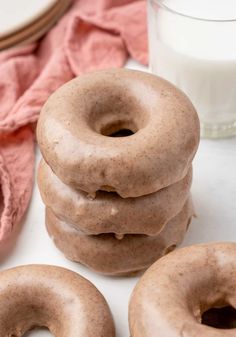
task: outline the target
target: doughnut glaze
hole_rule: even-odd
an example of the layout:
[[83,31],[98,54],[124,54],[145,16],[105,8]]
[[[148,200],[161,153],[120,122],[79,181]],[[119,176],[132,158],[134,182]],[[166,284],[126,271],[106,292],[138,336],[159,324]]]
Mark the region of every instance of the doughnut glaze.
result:
[[88,234],[116,233],[117,234],[136,234],[157,235],[168,221],[178,214],[183,207],[188,197],[192,179],[192,166],[189,170],[188,174],[182,180],[155,193],[141,197],[123,199],[115,193],[98,191],[94,200],[89,199],[86,192],[73,189],[61,182],[46,163],[42,160],[39,167],[38,174],[38,183],[43,201],[59,218]]
[[236,329],[218,329],[214,327],[202,324],[202,315],[208,310],[214,308],[221,308],[229,305],[236,308],[236,243],[210,243],[191,246],[176,251],[164,257],[151,266],[145,273],[136,286],[131,297],[129,312],[130,331],[132,337],[236,337]]
[[186,203],[182,211],[167,224],[159,235],[155,236],[137,235],[126,235],[120,240],[116,239],[113,234],[103,234],[95,236],[91,236],[85,235],[74,228],[70,225],[58,219],[54,213],[48,207],[46,211],[46,223],[48,232],[55,244],[64,254],[68,259],[79,262],[100,273],[114,275],[130,274],[130,273],[145,269],[162,256],[172,250],[182,241],[190,221],[193,214],[193,206],[190,198]]
[[[97,190],[115,191],[123,198],[141,196],[155,192],[184,178],[188,172],[199,143],[199,121],[196,111],[187,97],[178,89],[168,82],[154,75],[138,71],[123,69],[111,69],[83,75],[67,83],[60,88],[48,99],[41,112],[37,128],[37,137],[41,151],[45,160],[60,179],[66,184],[86,192],[93,196]],[[132,135],[125,137],[113,137],[114,133],[127,129]]]
[[22,337],[29,330],[35,327],[46,327],[56,337],[115,337],[114,325],[111,314],[107,304],[101,293],[87,280],[81,276],[71,271],[60,267],[44,265],[27,265],[6,270],[0,272],[0,337]]

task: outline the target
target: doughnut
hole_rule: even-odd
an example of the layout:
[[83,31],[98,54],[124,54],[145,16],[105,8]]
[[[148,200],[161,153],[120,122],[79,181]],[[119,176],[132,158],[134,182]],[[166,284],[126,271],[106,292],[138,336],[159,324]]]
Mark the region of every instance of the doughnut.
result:
[[59,219],[48,207],[46,210],[46,224],[48,232],[55,244],[64,254],[68,259],[79,262],[100,273],[114,275],[120,275],[129,274],[146,268],[163,255],[172,250],[182,241],[191,218],[193,211],[191,199],[189,199],[180,213],[167,224],[160,234],[156,236],[136,235],[125,235],[122,240],[117,240],[113,234],[103,234],[95,236],[85,235],[71,226]]
[[94,200],[88,198],[86,192],[75,190],[61,182],[46,163],[42,160],[39,167],[38,174],[38,183],[43,201],[58,217],[66,222],[70,223],[87,234],[93,234],[93,235],[105,233],[128,234],[136,234],[157,235],[168,221],[178,214],[183,207],[188,197],[192,179],[192,166],[189,170],[187,176],[180,181],[155,193],[141,197],[124,199],[115,193],[98,191]]
[[[146,272],[136,286],[131,297],[129,308],[129,318],[131,337],[198,337],[202,336],[207,337],[236,337],[235,311],[234,314],[234,324],[230,324],[222,329],[217,328],[215,324],[220,322],[214,322],[214,317],[209,311],[214,309],[216,315],[217,310],[222,310],[226,309],[230,312],[229,307],[236,309],[236,243],[210,243],[191,246],[176,251],[164,257],[151,266]],[[226,316],[226,320],[230,318]]]
[[122,198],[137,197],[153,193],[182,179],[187,175],[199,143],[199,121],[196,111],[187,97],[177,88],[165,80],[151,74],[138,71],[123,69],[110,69],[82,75],[68,82],[51,95],[41,111],[37,127],[37,138],[44,159],[58,177],[66,184],[95,196],[96,190],[116,191]]
[[101,293],[87,280],[81,276],[71,271],[60,267],[44,265],[27,265],[6,270],[0,272],[0,298],[1,302],[0,311],[0,337],[22,337],[27,331],[36,327],[46,327],[54,337],[102,337],[115,337],[114,325],[111,314],[107,304]]

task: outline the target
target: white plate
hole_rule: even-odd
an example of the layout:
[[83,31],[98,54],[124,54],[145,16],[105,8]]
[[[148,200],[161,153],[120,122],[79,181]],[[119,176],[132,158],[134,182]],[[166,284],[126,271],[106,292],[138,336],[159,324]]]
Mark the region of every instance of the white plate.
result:
[[58,0],[0,0],[0,37],[6,36],[25,27],[27,25],[31,23],[40,17],[50,9]]
[[[216,141],[202,140],[196,157],[194,161],[194,177],[192,190],[196,211],[198,218],[193,220],[185,239],[183,245],[188,245],[194,243],[223,240],[228,241],[236,241],[236,208],[235,204],[236,196],[236,138]],[[37,186],[35,183],[33,196],[28,214],[23,228],[14,250],[0,266],[1,270],[18,265],[34,263],[42,263],[60,265],[80,273],[94,283],[99,290],[103,293],[109,304],[113,314],[115,321],[117,333],[116,337],[126,337],[130,336],[128,326],[128,305],[129,297],[138,279],[137,277],[131,278],[125,278],[107,277],[94,273],[81,265],[68,261],[56,248],[51,240],[47,235],[44,223],[44,206],[41,200]],[[52,336],[49,332],[36,330],[27,334],[27,337],[47,337]],[[128,67],[139,69],[142,67],[133,62],[129,62]],[[39,162],[40,156],[39,150],[37,153],[37,162]]]

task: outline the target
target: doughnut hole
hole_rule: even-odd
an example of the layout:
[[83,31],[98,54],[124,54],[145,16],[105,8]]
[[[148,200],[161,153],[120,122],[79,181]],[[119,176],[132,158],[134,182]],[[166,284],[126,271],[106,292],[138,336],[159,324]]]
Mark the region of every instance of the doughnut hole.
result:
[[131,121],[117,121],[115,122],[104,126],[100,131],[102,135],[110,137],[126,137],[130,136],[134,134],[138,131],[137,128],[137,126]]
[[124,129],[119,129],[118,131],[114,132],[113,133],[108,135],[110,137],[125,137],[130,136],[135,133],[131,131],[133,130],[122,128]]
[[[48,329],[49,328],[43,327],[37,327],[25,333],[22,337],[32,337],[37,336],[40,332],[40,337],[49,337],[53,336]],[[13,337],[18,337],[16,336],[10,336]]]
[[131,136],[147,125],[149,117],[149,115],[143,101],[137,98],[130,92],[126,92],[123,87],[116,86],[111,88],[104,88],[104,90],[99,90],[99,95],[98,97],[94,91],[94,95],[98,98],[94,100],[90,107],[90,112],[87,116],[87,121],[92,129],[98,134],[109,137],[127,137]]
[[208,326],[219,329],[236,329],[236,309],[229,305],[227,305],[219,308],[213,307],[209,309],[202,314],[202,319],[201,323]]

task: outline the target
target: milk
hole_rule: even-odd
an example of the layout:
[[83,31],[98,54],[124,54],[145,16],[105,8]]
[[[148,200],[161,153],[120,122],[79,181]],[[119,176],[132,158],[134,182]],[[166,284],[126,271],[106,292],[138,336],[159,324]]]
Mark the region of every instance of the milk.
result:
[[[174,12],[158,6],[157,2],[149,0],[149,43],[150,67],[153,72],[165,78],[179,87],[190,97],[199,114],[202,127],[202,135],[214,137],[236,134],[236,20],[236,0],[164,0],[163,3]],[[218,20],[225,20],[232,19],[232,21],[209,21],[205,19]],[[200,17],[201,20],[192,18],[188,16]],[[184,15],[175,14],[176,11]]]

